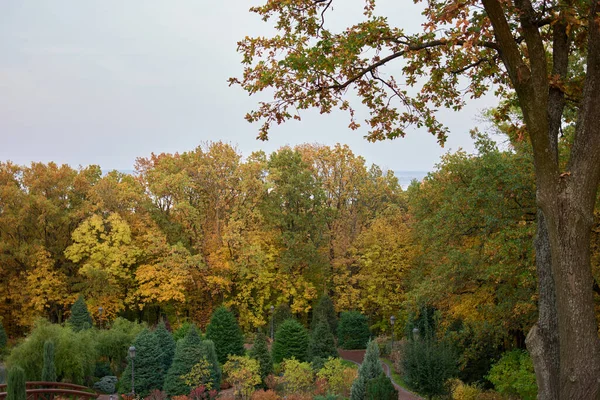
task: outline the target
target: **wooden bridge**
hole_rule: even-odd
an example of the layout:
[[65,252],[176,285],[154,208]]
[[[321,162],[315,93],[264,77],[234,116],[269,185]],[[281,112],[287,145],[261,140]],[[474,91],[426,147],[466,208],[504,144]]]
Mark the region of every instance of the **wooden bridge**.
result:
[[[68,383],[56,382],[37,382],[26,382],[26,386],[27,400],[53,400],[56,398],[82,399],[89,400],[98,398],[99,394],[91,391],[88,387]],[[7,396],[6,390],[7,386],[6,384],[0,384],[0,400],[4,400]]]

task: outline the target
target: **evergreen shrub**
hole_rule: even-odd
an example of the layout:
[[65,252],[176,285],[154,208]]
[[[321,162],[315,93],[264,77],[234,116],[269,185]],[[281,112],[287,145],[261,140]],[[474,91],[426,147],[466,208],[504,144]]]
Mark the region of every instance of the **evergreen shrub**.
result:
[[84,299],[83,296],[79,296],[77,300],[71,307],[71,315],[68,322],[74,331],[78,332],[82,330],[89,329],[92,327],[93,322]]
[[336,358],[338,355],[337,349],[335,343],[335,339],[331,331],[327,322],[321,319],[311,333],[309,344],[309,359],[320,358],[325,360],[331,357]]
[[338,346],[344,349],[364,349],[369,341],[370,334],[367,317],[357,311],[347,311],[341,313],[337,331],[338,337]]
[[166,328],[164,320],[161,320],[154,332],[155,337],[156,336],[159,346],[162,352],[161,363],[163,372],[166,373],[170,367],[172,362],[175,351],[175,341],[172,335]]
[[379,377],[369,380],[367,384],[367,390],[366,400],[398,400],[398,392],[389,378],[382,372]]
[[19,367],[13,367],[8,370],[7,391],[7,395],[6,400],[26,400],[27,397],[26,392],[26,382],[25,373],[23,369]]
[[55,349],[54,342],[50,340],[46,340],[44,344],[43,366],[41,380],[47,382],[56,382],[57,379],[55,361]]
[[134,376],[135,392],[145,398],[153,389],[162,389],[163,384],[162,363],[162,352],[159,346],[157,337],[145,328],[136,338],[132,345],[136,348],[136,355],[134,360],[128,359],[128,364],[122,375],[119,384],[119,391],[122,393],[131,393],[132,360],[134,364]]
[[206,332],[206,337],[214,342],[219,362],[224,365],[229,355],[235,355],[242,356],[245,354],[244,343],[244,338],[240,328],[234,315],[223,306],[219,306],[212,314],[210,322],[207,327]]
[[275,335],[275,340],[272,347],[272,355],[274,363],[280,363],[285,359],[289,359],[293,357],[300,361],[307,361],[308,357],[308,352],[309,338],[306,329],[297,321],[293,319],[288,319],[281,324]]
[[332,299],[327,295],[322,295],[319,299],[313,310],[311,328],[313,330],[315,329],[319,321],[324,320],[329,326],[330,332],[334,333],[337,332],[337,326],[338,322],[337,317]]
[[254,343],[252,348],[250,351],[250,357],[258,361],[260,366],[260,374],[262,383],[265,384],[266,377],[273,372],[273,362],[270,351],[269,351],[266,337],[263,332],[258,332],[255,337]]
[[95,383],[93,387],[94,389],[102,392],[108,394],[114,394],[116,390],[116,386],[118,381],[116,376],[103,376],[99,381]]
[[354,381],[351,388],[351,393],[350,400],[364,400],[367,394],[367,386],[369,381],[381,375],[383,371],[379,357],[379,347],[375,341],[369,341],[367,347],[363,361],[358,370],[358,376]]

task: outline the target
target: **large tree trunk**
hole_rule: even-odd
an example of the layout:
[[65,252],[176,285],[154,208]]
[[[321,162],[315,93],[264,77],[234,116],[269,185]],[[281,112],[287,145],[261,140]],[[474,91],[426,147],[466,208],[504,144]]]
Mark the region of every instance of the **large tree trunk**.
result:
[[559,393],[559,367],[560,363],[559,354],[558,325],[557,316],[555,286],[552,271],[550,241],[544,216],[542,211],[538,209],[537,216],[537,233],[534,244],[536,256],[536,265],[538,281],[538,291],[539,299],[538,306],[539,314],[538,321],[529,332],[526,339],[526,344],[533,361],[535,368],[539,399],[558,399]]

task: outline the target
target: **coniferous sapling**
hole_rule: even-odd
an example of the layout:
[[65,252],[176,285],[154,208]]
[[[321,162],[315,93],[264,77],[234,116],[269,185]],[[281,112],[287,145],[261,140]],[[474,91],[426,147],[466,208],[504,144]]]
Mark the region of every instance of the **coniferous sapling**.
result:
[[203,357],[208,361],[210,370],[211,380],[213,383],[213,389],[219,390],[221,382],[222,376],[222,372],[218,357],[214,343],[210,340],[204,340],[202,343],[202,349]]
[[209,324],[206,330],[206,337],[214,342],[219,361],[222,365],[226,362],[229,355],[236,355],[243,356],[245,353],[243,335],[234,315],[223,306],[219,306],[213,313]]
[[23,369],[19,367],[13,367],[8,371],[7,390],[7,395],[6,400],[26,400],[27,397],[26,392],[26,386],[25,373]]
[[193,389],[186,384],[181,377],[189,373],[192,369],[204,355],[203,346],[203,342],[195,326],[191,326],[185,337],[177,342],[175,353],[171,366],[166,375],[164,385],[164,390],[169,396],[186,395]]
[[330,357],[338,357],[338,353],[335,344],[335,338],[331,332],[328,323],[324,320],[322,320],[317,323],[311,334],[309,348],[309,357],[312,361],[315,358],[319,358],[326,360]]
[[258,361],[260,366],[260,373],[262,382],[264,383],[267,376],[273,372],[273,361],[270,352],[268,348],[267,339],[263,332],[258,332],[255,337],[254,343],[252,348],[250,351],[250,357]]
[[293,319],[288,319],[281,324],[275,335],[275,340],[272,349],[272,353],[273,361],[279,363],[285,359],[289,359],[293,357],[302,362],[307,361],[308,357],[308,352],[309,338],[306,329],[297,321]]
[[44,344],[43,364],[42,375],[41,380],[47,382],[56,382],[57,379],[55,363],[55,349],[54,342],[50,340],[46,340]]
[[[161,389],[163,385],[163,376],[161,372],[162,366],[162,353],[156,336],[145,328],[136,338],[133,345],[136,349],[135,359],[133,360],[134,366],[134,375],[135,393],[145,398],[153,389]],[[128,358],[128,364],[122,375],[118,390],[122,393],[131,393],[132,360]]]
[[358,370],[358,376],[354,382],[351,389],[351,400],[364,400],[367,393],[367,385],[370,380],[378,377],[384,372],[379,359],[379,348],[376,342],[372,341],[369,341],[363,361]]
[[89,312],[86,304],[84,300],[83,296],[79,296],[76,302],[72,305],[71,310],[71,315],[68,321],[70,325],[74,331],[78,332],[82,330],[89,329],[92,327],[92,319]]
[[164,320],[161,320],[153,334],[157,337],[157,338],[162,354],[161,362],[163,374],[166,374],[171,365],[174,356],[175,350],[175,341],[172,335],[166,328]]

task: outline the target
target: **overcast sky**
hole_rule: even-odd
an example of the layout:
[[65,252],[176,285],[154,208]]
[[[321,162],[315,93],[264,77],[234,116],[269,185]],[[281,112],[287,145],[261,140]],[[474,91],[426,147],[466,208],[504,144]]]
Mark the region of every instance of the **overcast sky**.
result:
[[[471,103],[462,113],[442,112],[441,118],[452,130],[445,149],[441,149],[434,138],[426,132],[414,129],[405,139],[372,144],[363,139],[364,131],[349,131],[346,114],[320,115],[316,112],[302,112],[302,122],[293,122],[273,128],[269,143],[255,140],[258,126],[247,123],[242,117],[257,103],[238,87],[228,87],[227,78],[241,75],[240,55],[236,53],[236,42],[247,35],[269,34],[271,28],[247,9],[260,1],[229,0],[225,1],[187,0],[3,0],[0,12],[0,160],[28,164],[32,161],[67,163],[72,166],[98,164],[104,169],[131,169],[136,158],[156,153],[192,150],[203,141],[223,140],[237,145],[244,155],[259,149],[270,152],[283,145],[307,142],[328,144],[345,143],[369,161],[394,170],[430,170],[446,150],[460,148],[473,149],[468,130],[476,125],[479,112],[495,102],[490,98]],[[419,28],[420,14],[412,0],[379,0],[378,12],[387,15],[394,23],[413,31]],[[362,0],[342,0],[329,21],[340,28],[360,17]]]

